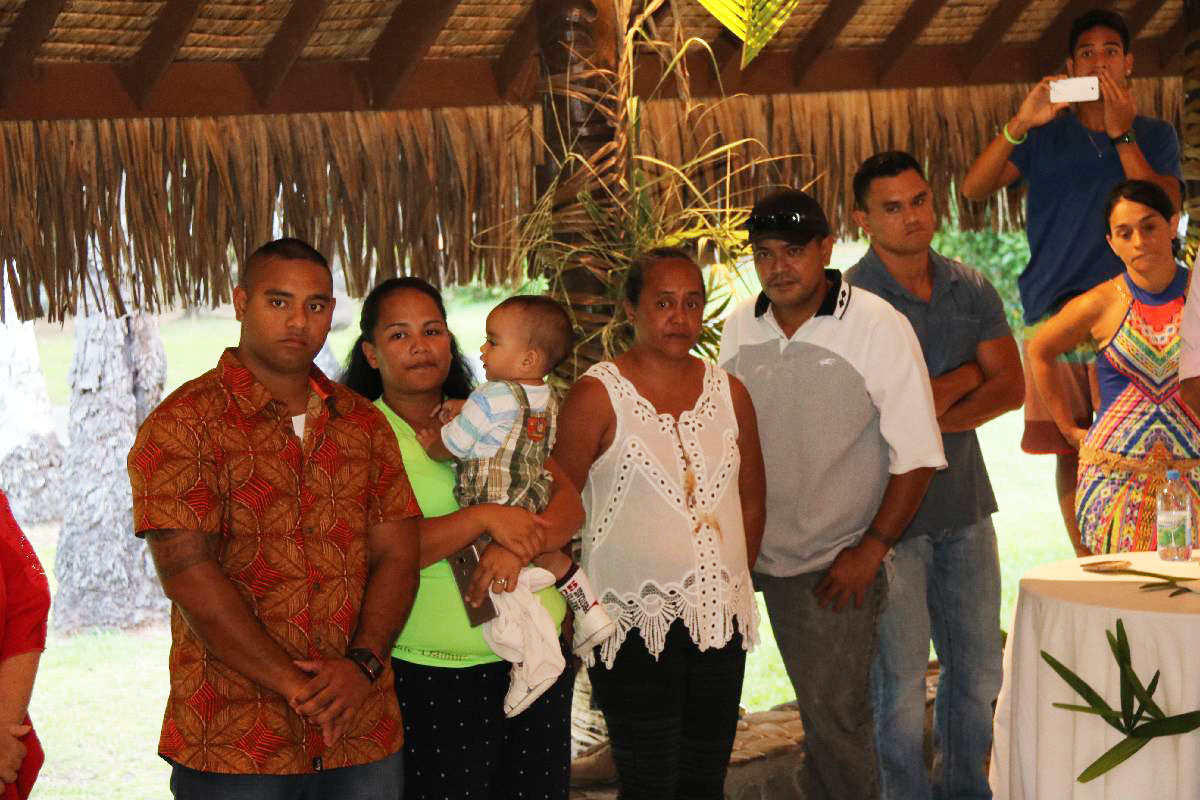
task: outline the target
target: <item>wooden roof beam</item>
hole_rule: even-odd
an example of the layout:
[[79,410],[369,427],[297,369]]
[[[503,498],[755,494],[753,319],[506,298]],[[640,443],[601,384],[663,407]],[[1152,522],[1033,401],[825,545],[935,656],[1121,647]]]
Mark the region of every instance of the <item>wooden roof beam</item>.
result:
[[402,0],[372,48],[369,57],[368,71],[370,80],[372,105],[376,108],[386,108],[392,106],[432,46],[454,12],[460,0]]
[[1035,44],[1035,52],[1043,54],[1039,62],[1040,70],[1044,75],[1057,73],[1065,70],[1066,50],[1072,25],[1075,19],[1090,10],[1110,10],[1113,4],[1112,0],[1099,1],[1095,0],[1071,0],[1059,12]]
[[[1160,70],[1167,71],[1174,60],[1183,53],[1188,43],[1189,36],[1185,9],[1181,13],[1180,17],[1171,27],[1168,31],[1158,38],[1159,44]],[[1138,62],[1135,60],[1135,71]]]
[[1137,38],[1162,5],[1162,0],[1141,0],[1123,16],[1129,31],[1131,41]]
[[537,18],[535,10],[532,5],[521,19],[500,56],[492,65],[499,96],[510,102],[524,104],[532,101],[538,78],[538,41]]
[[307,45],[332,0],[295,0],[289,12],[264,50],[260,61],[246,65],[247,76],[259,100],[264,106],[268,105]]
[[67,0],[29,0],[21,8],[0,49],[0,105],[4,105],[11,82],[28,77],[36,56],[49,35],[59,15],[65,6]]
[[203,0],[167,0],[139,50],[121,71],[122,81],[136,104],[140,107],[145,106],[149,96],[179,52],[198,15]]
[[884,84],[888,74],[899,60],[909,51],[948,0],[915,0],[904,14],[903,18],[884,42],[879,57],[879,83]]
[[[296,63],[267,107],[262,106],[245,77],[243,64],[232,62],[172,62],[144,108],[136,106],[118,75],[124,64],[45,62],[33,74],[11,82],[8,102],[0,108],[0,120],[38,120],[362,111],[373,110],[358,62],[300,61]],[[726,94],[742,92],[753,95],[873,89],[879,71],[878,48],[855,47],[825,50],[814,64],[804,87],[798,90],[793,81],[794,54],[788,50],[763,52],[745,72],[735,69],[724,87]],[[492,79],[493,58],[424,59],[391,107],[409,109],[484,106],[504,104]],[[914,45],[911,54],[895,64],[887,88],[963,87],[957,71],[965,58],[964,45]],[[1135,40],[1132,49],[1140,78],[1179,77],[1179,54],[1186,45],[1186,34],[1178,26],[1171,35]],[[978,85],[1000,85],[1036,81],[1038,58],[1031,43],[1008,43],[998,48],[977,81]],[[687,57],[695,97],[717,96],[711,57],[697,50]],[[656,54],[644,54],[637,66],[637,91],[646,97],[661,77],[662,62]],[[673,97],[673,81],[661,86],[662,96]],[[1166,67],[1160,62],[1162,54],[1174,54]]]
[[968,82],[972,82],[989,67],[988,60],[1002,43],[1004,37],[1012,25],[1032,0],[1002,0],[978,28],[965,49],[965,58],[969,59],[969,63],[964,64],[964,71],[968,76]]
[[793,72],[795,85],[800,86],[808,76],[813,65],[822,53],[834,42],[863,4],[863,0],[839,0],[829,4],[804,38],[793,51]]

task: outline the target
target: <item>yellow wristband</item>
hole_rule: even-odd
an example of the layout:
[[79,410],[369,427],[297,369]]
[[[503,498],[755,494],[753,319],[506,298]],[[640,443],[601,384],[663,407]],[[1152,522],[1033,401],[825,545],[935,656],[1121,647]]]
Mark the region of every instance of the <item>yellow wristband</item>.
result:
[[1013,137],[1008,130],[1007,124],[1006,122],[1002,128],[1002,134],[1006,141],[1015,146],[1024,143],[1028,137],[1028,131],[1019,139]]

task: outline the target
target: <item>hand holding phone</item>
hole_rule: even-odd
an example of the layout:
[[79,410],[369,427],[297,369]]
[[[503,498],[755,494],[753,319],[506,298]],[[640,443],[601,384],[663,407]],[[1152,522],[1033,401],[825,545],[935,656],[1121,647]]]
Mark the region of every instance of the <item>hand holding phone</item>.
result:
[[479,563],[482,544],[472,543],[448,557],[448,561],[463,600],[468,619],[472,627],[476,627],[496,617],[497,611],[489,596],[484,598],[481,605],[477,607],[467,602],[466,598],[470,592],[472,577]]
[[1051,103],[1088,102],[1098,100],[1100,95],[1099,80],[1097,76],[1088,76],[1084,77],[1068,78],[1049,82],[1049,98]]

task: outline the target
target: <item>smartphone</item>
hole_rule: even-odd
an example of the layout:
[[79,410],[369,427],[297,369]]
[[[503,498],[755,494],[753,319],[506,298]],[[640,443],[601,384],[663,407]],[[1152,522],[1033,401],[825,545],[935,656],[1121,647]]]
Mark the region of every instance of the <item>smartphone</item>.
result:
[[1099,81],[1097,76],[1070,78],[1049,82],[1049,98],[1051,103],[1076,102],[1086,102],[1099,100]]
[[486,597],[480,607],[475,607],[467,603],[466,598],[471,582],[471,578],[479,562],[480,546],[473,543],[448,556],[448,561],[460,592],[471,627],[476,627],[496,617],[497,612],[490,597]]

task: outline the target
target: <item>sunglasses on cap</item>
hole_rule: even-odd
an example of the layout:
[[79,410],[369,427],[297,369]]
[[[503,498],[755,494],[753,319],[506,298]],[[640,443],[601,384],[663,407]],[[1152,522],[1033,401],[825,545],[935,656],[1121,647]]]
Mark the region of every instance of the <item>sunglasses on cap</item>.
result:
[[828,229],[828,223],[822,218],[800,212],[786,212],[788,213],[752,214],[747,220],[745,226],[751,235],[762,232],[819,233],[826,233]]

